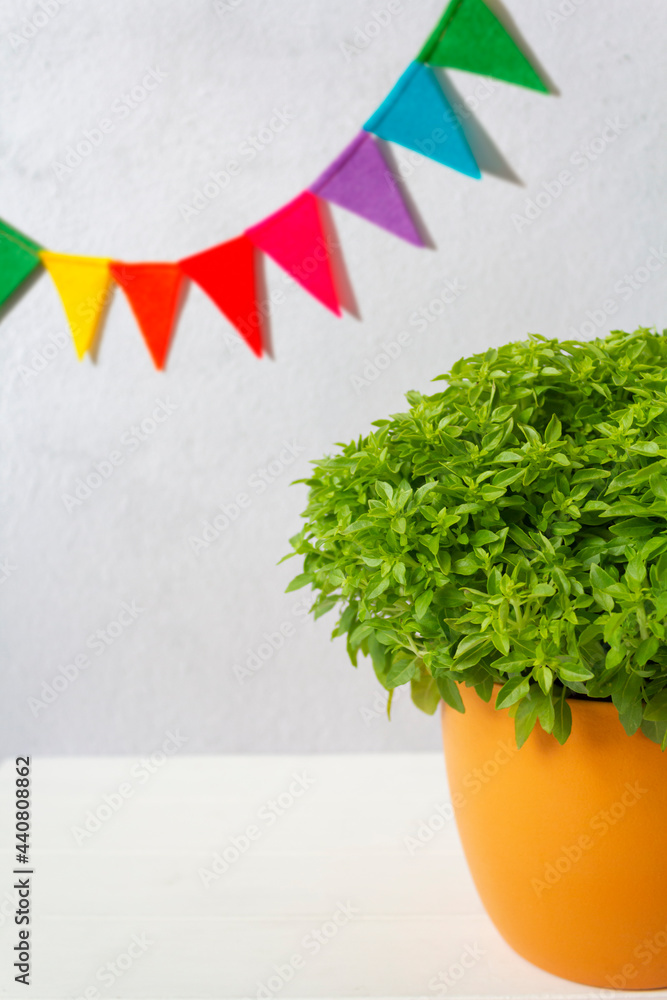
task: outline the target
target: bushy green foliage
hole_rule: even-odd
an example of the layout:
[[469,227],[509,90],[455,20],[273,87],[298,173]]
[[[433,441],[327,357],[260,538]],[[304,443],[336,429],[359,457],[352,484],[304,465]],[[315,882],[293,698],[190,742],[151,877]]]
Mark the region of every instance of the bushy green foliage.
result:
[[496,704],[513,713],[520,746],[537,721],[561,743],[569,736],[572,715],[566,697],[611,698],[629,735],[641,728],[654,741],[667,744],[667,336],[641,329],[589,342],[547,340],[537,336],[458,361],[444,378],[449,387],[431,396],[408,392],[409,411],[374,422],[375,431],[314,464],[303,530],[291,540],[295,553],[305,556],[303,570],[288,589],[311,585],[317,593],[313,611],[316,617],[337,606],[341,614],[333,636],[347,634],[348,650],[354,664],[359,650],[371,656],[378,679],[388,691],[410,682],[414,703],[432,713],[441,699],[462,711],[457,681],[473,686],[488,701],[494,684],[502,685]]

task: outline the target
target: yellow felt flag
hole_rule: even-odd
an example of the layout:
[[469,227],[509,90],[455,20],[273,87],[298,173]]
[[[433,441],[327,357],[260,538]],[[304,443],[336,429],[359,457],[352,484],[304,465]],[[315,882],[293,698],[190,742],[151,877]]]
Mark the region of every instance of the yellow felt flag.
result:
[[111,286],[110,259],[52,253],[48,251],[40,251],[40,258],[52,278],[63,304],[72,333],[76,350],[80,361],[93,344],[100,319],[107,303]]

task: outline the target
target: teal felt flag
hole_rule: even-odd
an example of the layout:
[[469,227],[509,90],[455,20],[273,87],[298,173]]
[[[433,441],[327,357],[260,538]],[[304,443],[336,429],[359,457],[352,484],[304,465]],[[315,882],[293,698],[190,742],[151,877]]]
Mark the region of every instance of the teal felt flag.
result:
[[456,115],[444,94],[432,69],[423,63],[413,61],[385,100],[363,126],[366,131],[371,132],[383,139],[397,143],[474,178],[480,178],[481,174]]

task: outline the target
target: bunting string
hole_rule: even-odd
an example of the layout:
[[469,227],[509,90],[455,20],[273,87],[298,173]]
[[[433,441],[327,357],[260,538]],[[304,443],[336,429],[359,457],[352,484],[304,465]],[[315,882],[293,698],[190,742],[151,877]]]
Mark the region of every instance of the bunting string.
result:
[[337,205],[419,248],[425,245],[402,192],[389,167],[379,139],[401,145],[475,180],[482,176],[462,126],[441,87],[433,67],[464,70],[548,94],[548,87],[524,52],[482,0],[452,0],[419,53],[357,135],[310,187],[284,206],[237,237],[176,262],[125,263],[111,259],[58,253],[48,250],[0,219],[0,305],[11,305],[14,295],[40,266],[49,273],[64,308],[79,360],[92,350],[113,286],[118,285],[125,295],[156,368],[164,369],[186,280],[195,282],[208,296],[259,359],[263,353],[262,311],[258,303],[260,254],[268,256],[335,316],[342,315],[323,224],[320,200]]

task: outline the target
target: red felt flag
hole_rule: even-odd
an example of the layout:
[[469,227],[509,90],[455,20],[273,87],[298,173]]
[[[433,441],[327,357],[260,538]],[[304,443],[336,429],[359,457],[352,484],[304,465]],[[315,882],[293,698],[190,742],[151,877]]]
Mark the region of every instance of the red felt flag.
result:
[[284,207],[257,225],[247,230],[247,234],[254,244],[274,260],[308,291],[336,315],[341,315],[330,262],[330,251],[322,225],[316,196],[307,190]]
[[261,318],[257,305],[256,252],[254,244],[244,235],[178,262],[182,271],[203,289],[236,328],[257,356],[262,357],[262,333]]
[[130,263],[112,262],[110,266],[111,275],[124,291],[155,364],[158,369],[164,368],[171,339],[182,279],[182,274],[177,264],[169,263]]

